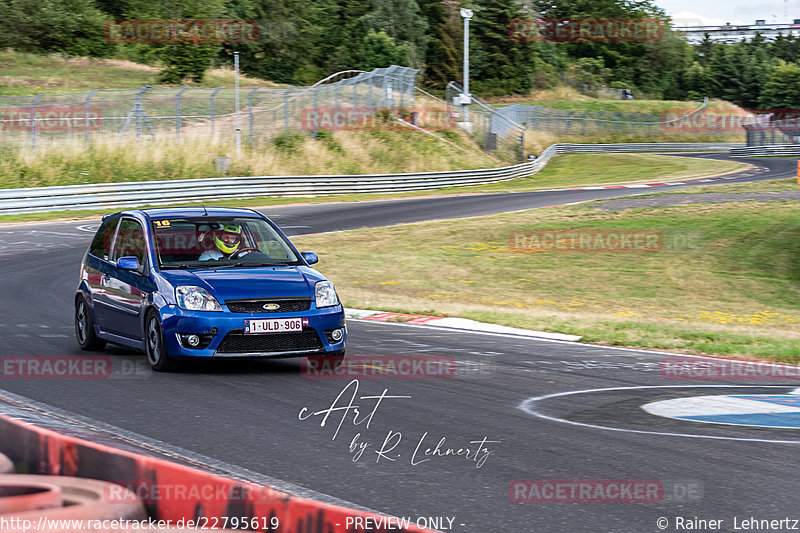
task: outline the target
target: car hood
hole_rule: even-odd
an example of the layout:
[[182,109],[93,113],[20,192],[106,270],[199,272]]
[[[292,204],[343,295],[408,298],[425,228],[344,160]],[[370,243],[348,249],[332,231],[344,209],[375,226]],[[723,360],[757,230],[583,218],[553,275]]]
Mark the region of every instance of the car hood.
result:
[[252,298],[314,297],[314,283],[325,278],[311,268],[303,266],[284,267],[232,268],[218,269],[161,271],[163,276],[173,285],[196,285],[204,288],[222,302],[229,300]]

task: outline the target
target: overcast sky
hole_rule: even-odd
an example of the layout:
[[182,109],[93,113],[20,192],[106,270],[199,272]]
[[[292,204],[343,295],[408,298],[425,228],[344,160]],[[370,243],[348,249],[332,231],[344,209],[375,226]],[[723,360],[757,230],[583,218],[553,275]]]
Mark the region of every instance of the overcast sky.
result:
[[[765,19],[767,23],[777,23],[790,22],[796,18],[800,19],[800,0],[755,0],[751,2],[740,0],[655,0],[656,5],[662,8],[671,16],[676,25],[723,24],[727,22],[752,24],[757,19]],[[786,10],[787,17],[783,16]]]

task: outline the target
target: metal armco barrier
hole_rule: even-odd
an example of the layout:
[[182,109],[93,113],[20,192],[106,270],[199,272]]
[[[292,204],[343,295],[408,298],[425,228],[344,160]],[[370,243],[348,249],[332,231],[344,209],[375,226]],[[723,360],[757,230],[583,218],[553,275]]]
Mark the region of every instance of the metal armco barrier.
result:
[[793,157],[800,157],[800,145],[794,144],[785,144],[781,145],[772,145],[745,147],[735,148],[730,151],[730,156],[743,157],[776,156]]
[[499,168],[472,170],[393,174],[232,177],[117,183],[12,189],[0,190],[0,215],[70,210],[135,207],[147,205],[159,205],[227,198],[245,198],[261,196],[297,197],[322,195],[414,191],[454,186],[477,185],[528,176],[540,171],[551,157],[559,154],[578,153],[709,151],[729,150],[744,145],[732,143],[636,143],[632,144],[554,144],[545,149],[535,161]]
[[0,474],[10,474],[15,471],[14,466],[10,459],[1,453],[0,454]]
[[[294,533],[322,532],[329,533],[365,533],[372,530],[347,524],[347,517],[382,518],[373,513],[322,503],[291,495],[270,487],[233,479],[163,459],[142,455],[105,445],[83,440],[29,424],[0,414],[0,448],[25,471],[53,476],[77,476],[110,482],[94,481],[104,486],[104,494],[113,496],[111,506],[144,504],[146,515],[155,520],[169,521],[176,528],[181,520],[216,519],[219,527],[224,527],[224,519],[231,517],[241,517],[260,521],[255,529]],[[398,532],[421,533],[431,532],[413,524],[391,529]],[[129,489],[135,499],[129,501],[124,489]],[[46,477],[50,481],[69,478]],[[277,521],[264,525],[264,519]],[[80,515],[67,518],[85,518]],[[21,477],[10,475],[6,479]]]

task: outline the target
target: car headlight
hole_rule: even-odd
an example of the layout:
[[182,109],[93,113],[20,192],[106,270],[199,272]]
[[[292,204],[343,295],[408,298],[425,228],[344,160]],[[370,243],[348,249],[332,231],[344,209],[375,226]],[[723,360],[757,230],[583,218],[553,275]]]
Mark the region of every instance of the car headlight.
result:
[[217,300],[203,288],[195,286],[180,286],[176,288],[176,297],[179,307],[187,310],[198,311],[222,311],[221,306]]
[[316,307],[318,308],[338,305],[339,303],[338,297],[334,289],[334,284],[329,281],[318,281],[315,286],[315,293]]

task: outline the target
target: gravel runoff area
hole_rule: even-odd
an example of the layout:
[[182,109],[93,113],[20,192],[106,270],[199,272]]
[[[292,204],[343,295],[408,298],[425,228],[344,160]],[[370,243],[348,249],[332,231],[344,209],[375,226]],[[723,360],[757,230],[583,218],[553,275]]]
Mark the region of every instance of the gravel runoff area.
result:
[[612,199],[601,202],[597,205],[598,209],[611,212],[631,209],[653,207],[663,207],[696,203],[716,203],[735,202],[753,200],[758,202],[781,201],[800,201],[800,191],[778,191],[776,192],[746,193],[709,193],[687,194],[671,194],[649,197],[636,197]]

